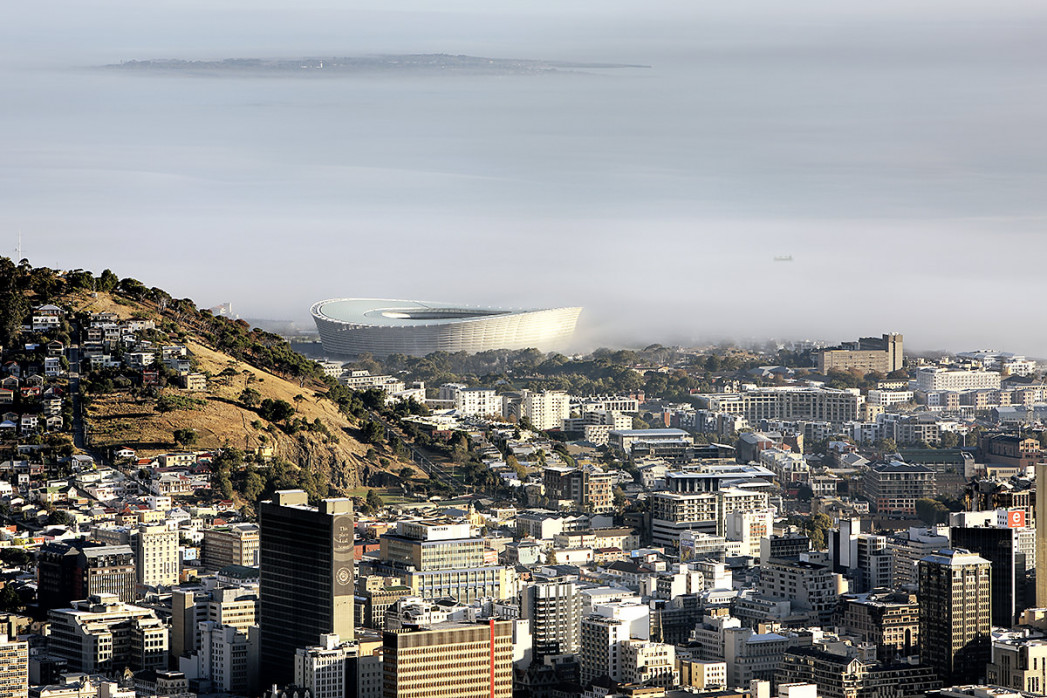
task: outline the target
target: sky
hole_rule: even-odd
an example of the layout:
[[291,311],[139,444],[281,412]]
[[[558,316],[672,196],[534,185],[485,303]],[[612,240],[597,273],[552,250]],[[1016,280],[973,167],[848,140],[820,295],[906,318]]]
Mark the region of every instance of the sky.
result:
[[[0,253],[12,257],[21,231],[23,255],[35,265],[113,271],[208,306],[229,301],[241,316],[308,322],[310,304],[331,297],[393,297],[512,307],[583,306],[578,347],[763,338],[840,340],[903,331],[908,349],[992,348],[1047,358],[1047,334],[1036,310],[1045,289],[1038,267],[1047,250],[1047,89],[1047,5],[1041,2],[903,1],[577,2],[415,2],[55,0],[4,5],[0,30]],[[198,76],[101,70],[99,66],[131,60],[336,56],[414,53],[628,64],[648,67],[523,75]]]

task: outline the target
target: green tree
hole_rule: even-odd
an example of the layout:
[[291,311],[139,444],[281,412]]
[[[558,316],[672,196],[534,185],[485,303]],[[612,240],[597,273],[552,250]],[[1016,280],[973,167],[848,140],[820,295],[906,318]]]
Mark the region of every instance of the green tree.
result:
[[943,503],[934,499],[926,498],[917,499],[915,506],[917,515],[919,519],[929,526],[947,522],[950,512],[949,508]]
[[882,454],[889,454],[896,453],[898,449],[898,446],[895,440],[891,438],[884,438],[876,441],[875,445],[878,451]]
[[377,489],[372,488],[368,490],[366,498],[366,503],[370,510],[374,512],[380,511],[384,507],[384,503],[380,494]]
[[258,405],[261,401],[261,393],[255,389],[247,387],[241,392],[239,398],[240,402],[250,409]]
[[826,514],[817,514],[811,517],[802,519],[801,526],[811,541],[811,546],[813,550],[823,550],[827,548],[828,532],[832,527],[832,521]]
[[97,287],[99,291],[109,292],[116,288],[119,282],[118,277],[109,269],[104,269],[98,280]]
[[0,609],[9,612],[21,609],[23,601],[11,582],[7,582],[0,593]]
[[366,444],[376,444],[383,442],[384,432],[384,428],[382,424],[374,420],[368,420],[363,425],[361,432],[361,441]]
[[281,422],[290,419],[295,413],[295,408],[289,403],[281,399],[274,400],[267,398],[261,401],[258,410],[260,416],[272,422]]
[[265,482],[258,472],[252,469],[247,474],[244,481],[243,490],[243,495],[246,500],[253,503],[257,501],[265,490]]
[[61,526],[67,526],[73,524],[73,518],[65,511],[57,510],[49,513],[47,521],[48,525]]
[[10,347],[19,333],[24,319],[30,308],[22,282],[23,276],[22,271],[8,258],[0,256],[0,346]]
[[187,448],[197,442],[198,436],[194,429],[188,428],[174,429],[173,436],[175,442],[184,448]]
[[6,564],[23,567],[29,564],[32,558],[23,548],[12,547],[0,550],[0,559]]

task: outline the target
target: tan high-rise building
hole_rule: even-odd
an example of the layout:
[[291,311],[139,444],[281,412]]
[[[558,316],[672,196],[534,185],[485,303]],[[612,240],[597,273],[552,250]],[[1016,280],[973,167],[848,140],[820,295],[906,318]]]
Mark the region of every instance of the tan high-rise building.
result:
[[992,608],[991,563],[980,556],[963,549],[945,549],[927,556],[918,563],[920,618],[920,657],[922,662],[935,668],[947,684],[978,683],[982,680],[991,657]]
[[1036,606],[1042,608],[1047,606],[1047,463],[1040,463],[1035,465],[1036,486],[1035,491],[1036,535],[1035,539],[1036,559]]
[[480,623],[440,623],[424,629],[385,631],[383,660],[384,678],[383,695],[387,698],[430,698],[434,696],[447,696],[455,698],[511,698],[513,694],[512,668],[513,657],[511,621],[491,621]]
[[28,643],[15,640],[9,640],[7,635],[0,634],[0,698],[26,698],[28,694]]
[[830,370],[856,370],[862,373],[877,372],[886,374],[901,369],[904,361],[903,338],[902,334],[890,333],[878,338],[874,337],[862,338],[855,342],[846,343],[839,348],[823,350],[817,353],[818,369],[823,374]]

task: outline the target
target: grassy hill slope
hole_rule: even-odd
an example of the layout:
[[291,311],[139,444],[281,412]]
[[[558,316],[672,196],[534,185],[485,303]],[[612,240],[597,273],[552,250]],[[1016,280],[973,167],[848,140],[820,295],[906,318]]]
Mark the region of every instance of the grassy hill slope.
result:
[[[309,470],[318,482],[326,482],[334,492],[346,493],[378,479],[385,482],[407,464],[383,447],[372,449],[359,440],[361,423],[324,397],[327,386],[313,376],[279,374],[259,365],[248,347],[237,357],[213,346],[212,322],[220,321],[219,329],[223,331],[234,322],[188,311],[187,307],[152,303],[112,293],[80,294],[65,299],[74,310],[88,312],[112,311],[121,317],[153,319],[162,334],[187,346],[195,370],[209,375],[207,391],[186,391],[172,381],[157,392],[132,388],[89,392],[87,419],[90,446],[96,450],[125,445],[145,456],[180,448],[174,437],[176,430],[192,429],[196,434],[194,449],[236,448],[248,453],[257,452]],[[239,399],[246,387],[258,392],[261,400],[282,400],[295,407],[295,415],[278,423],[264,419],[257,409],[247,406]],[[285,351],[269,337],[264,352]]]

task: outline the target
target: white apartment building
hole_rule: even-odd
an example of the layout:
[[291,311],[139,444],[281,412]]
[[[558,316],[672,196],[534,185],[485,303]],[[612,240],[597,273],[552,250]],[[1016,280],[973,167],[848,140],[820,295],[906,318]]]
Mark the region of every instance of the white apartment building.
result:
[[210,681],[210,692],[238,695],[255,695],[257,688],[257,678],[259,671],[259,636],[257,626],[251,626],[246,634],[233,627],[221,625],[211,621],[197,623],[199,640],[195,654],[179,657],[179,668],[187,678]]
[[336,361],[317,361],[324,375],[328,377],[337,378],[341,376],[345,371],[343,363]]
[[635,398],[620,396],[591,396],[577,398],[573,399],[574,407],[581,413],[597,410],[602,410],[629,413],[635,413],[639,411],[639,401]]
[[172,586],[178,584],[180,569],[180,558],[178,549],[179,533],[163,525],[139,527],[135,536],[136,570],[138,584],[148,586]]
[[619,664],[623,683],[632,684],[642,684],[667,688],[673,688],[679,684],[679,673],[676,667],[676,655],[674,645],[638,640],[628,640],[621,643]]
[[728,513],[725,518],[725,536],[727,540],[740,542],[742,546],[742,554],[757,559],[760,555],[760,542],[762,538],[771,536],[773,532],[774,513],[771,509],[737,509]]
[[352,370],[344,373],[338,378],[340,384],[354,390],[366,390],[370,388],[378,388],[387,393],[394,393],[403,391],[406,387],[405,383],[389,375],[371,376],[367,370]]
[[761,574],[758,590],[760,594],[770,598],[790,600],[794,609],[808,612],[813,623],[825,626],[830,625],[838,604],[839,579],[830,567],[805,561],[785,558],[770,558],[761,562]]
[[591,616],[581,621],[580,681],[584,685],[598,677],[606,674],[616,681],[620,681],[622,677],[621,664],[621,643],[630,640],[629,624],[618,619],[601,616]]
[[[502,414],[502,397],[493,389],[460,387],[454,391],[453,395],[450,399],[454,401],[454,409],[463,414],[479,416],[498,415]],[[443,394],[443,385],[440,392]]]
[[990,389],[999,390],[1001,383],[1001,375],[996,372],[982,370],[978,371],[928,367],[917,370],[916,381],[917,389],[924,392],[937,391],[957,391],[977,389]]
[[857,420],[861,406],[865,403],[865,398],[859,391],[852,389],[841,390],[824,388],[761,388],[741,393],[721,394],[705,394],[697,396],[706,410],[744,416],[748,422],[755,423],[762,419],[820,421],[838,423]]
[[356,644],[341,643],[338,634],[322,635],[322,645],[297,649],[295,660],[295,686],[311,690],[313,698],[345,698],[346,692],[347,660],[356,656]]
[[[544,391],[539,393],[526,390],[520,392],[519,411],[519,417],[528,419],[535,428],[540,430],[557,429],[561,428],[564,419],[570,416],[570,395],[562,391]],[[512,413],[505,411],[505,407],[510,407],[511,403],[507,402],[503,407],[503,415],[507,417]]]
[[727,515],[735,511],[763,510],[768,508],[768,494],[764,491],[746,488],[727,488],[716,492],[657,492],[652,495],[652,540],[657,545],[678,546],[681,532],[689,530],[715,535],[724,535]]
[[907,390],[902,391],[898,390],[869,390],[867,397],[867,403],[886,408],[898,404],[902,404],[914,401],[914,392]]

